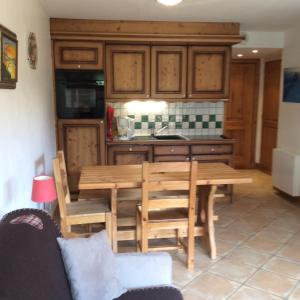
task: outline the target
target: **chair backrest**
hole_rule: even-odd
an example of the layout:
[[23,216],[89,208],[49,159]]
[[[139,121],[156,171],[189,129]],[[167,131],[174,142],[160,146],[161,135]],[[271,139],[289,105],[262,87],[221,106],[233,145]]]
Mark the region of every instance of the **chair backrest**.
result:
[[59,206],[60,216],[62,219],[66,217],[66,209],[67,203],[70,203],[70,196],[69,189],[67,184],[63,182],[63,172],[60,167],[60,162],[58,158],[53,159],[53,165],[54,175],[57,193],[58,201]]
[[62,182],[64,186],[68,189],[68,193],[69,192],[68,181],[67,173],[66,164],[64,153],[62,150],[58,150],[60,151],[57,151],[57,157],[59,161],[59,166],[61,171],[62,177]]
[[[143,181],[142,186],[142,207],[143,215],[147,215],[149,211],[158,209],[175,208],[188,208],[195,209],[196,187],[198,163],[195,161],[191,162],[180,162],[154,163],[144,162],[142,169],[142,177]],[[166,198],[166,197],[151,199],[151,192],[159,192],[162,191],[189,191],[189,196],[179,196],[172,198]]]

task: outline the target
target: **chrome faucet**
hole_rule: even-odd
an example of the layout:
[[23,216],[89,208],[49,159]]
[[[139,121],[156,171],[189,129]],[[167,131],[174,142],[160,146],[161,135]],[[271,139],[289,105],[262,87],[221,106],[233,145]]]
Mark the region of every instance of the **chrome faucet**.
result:
[[153,133],[151,135],[153,136],[157,135],[162,132],[170,126],[167,125],[163,127],[155,132],[154,131],[153,129]]

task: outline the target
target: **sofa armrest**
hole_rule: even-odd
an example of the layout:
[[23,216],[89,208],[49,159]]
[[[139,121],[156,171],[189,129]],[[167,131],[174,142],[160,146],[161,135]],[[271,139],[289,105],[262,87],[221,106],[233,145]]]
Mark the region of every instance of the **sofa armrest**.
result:
[[117,266],[117,275],[121,283],[124,287],[128,289],[132,289],[150,287],[166,285],[172,285],[172,260],[171,256],[167,253],[161,253],[157,252],[155,253],[132,253],[116,254]]

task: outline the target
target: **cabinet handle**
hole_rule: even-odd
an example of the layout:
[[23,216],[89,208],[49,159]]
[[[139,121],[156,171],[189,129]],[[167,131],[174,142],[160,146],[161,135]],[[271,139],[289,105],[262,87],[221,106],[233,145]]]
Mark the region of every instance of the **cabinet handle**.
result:
[[195,157],[192,157],[192,161],[195,161],[196,160]]
[[103,121],[101,119],[100,123],[103,124]]
[[175,151],[172,147],[170,150],[171,153],[174,153]]
[[81,67],[81,65],[78,65],[79,70]]
[[191,159],[188,157],[186,157],[186,161],[189,161]]
[[148,94],[145,96],[148,98],[151,96]]
[[129,151],[133,151],[133,147],[132,149],[130,146]]
[[215,152],[216,151],[215,148],[211,148],[211,152]]

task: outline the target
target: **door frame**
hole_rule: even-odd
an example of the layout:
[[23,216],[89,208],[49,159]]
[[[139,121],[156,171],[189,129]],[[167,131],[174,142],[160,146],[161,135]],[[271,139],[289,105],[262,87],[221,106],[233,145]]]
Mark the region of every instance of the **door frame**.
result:
[[[263,82],[262,87],[263,92],[262,99],[261,124],[261,141],[259,149],[260,159],[258,163],[256,165],[258,169],[265,173],[270,175],[272,171],[272,163],[271,166],[271,170],[268,170],[266,166],[265,165],[261,163],[261,158],[263,149],[262,148],[263,144],[262,141],[264,124],[263,126],[264,119],[264,115],[265,95],[265,78],[266,74],[265,72],[267,63],[278,62],[280,62],[281,66],[280,67],[280,78],[279,80],[281,85],[283,79],[282,70],[282,57],[278,57],[280,58],[274,58],[270,60],[264,61],[264,72],[263,76],[264,78]],[[279,96],[278,107],[277,126],[277,143],[278,141],[278,129],[279,115],[280,101],[281,101],[280,97],[282,96],[282,89],[283,88],[279,87]]]
[[231,64],[238,63],[243,64],[248,64],[250,63],[255,64],[256,71],[255,74],[255,85],[254,96],[254,100],[252,104],[253,114],[251,122],[252,131],[250,152],[251,150],[250,157],[250,168],[255,168],[256,166],[255,158],[256,148],[257,125],[258,104],[259,102],[260,80],[261,74],[260,69],[261,71],[261,61],[259,58],[255,59],[245,59],[242,58],[238,59],[232,59]]

